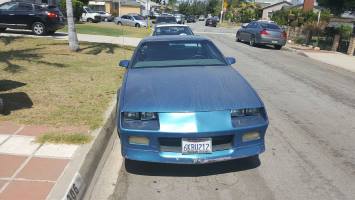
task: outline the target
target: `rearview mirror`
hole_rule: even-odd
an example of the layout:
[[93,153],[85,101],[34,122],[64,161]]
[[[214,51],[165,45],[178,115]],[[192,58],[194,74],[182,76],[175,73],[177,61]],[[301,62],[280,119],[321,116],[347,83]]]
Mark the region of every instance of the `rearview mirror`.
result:
[[119,62],[119,66],[126,68],[129,66],[129,60],[122,60]]
[[236,59],[232,57],[226,57],[226,59],[229,65],[230,64],[231,65],[236,63]]

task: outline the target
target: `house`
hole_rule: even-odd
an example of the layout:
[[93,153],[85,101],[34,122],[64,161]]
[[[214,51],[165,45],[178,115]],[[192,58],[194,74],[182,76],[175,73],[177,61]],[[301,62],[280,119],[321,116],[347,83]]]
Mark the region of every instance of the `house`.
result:
[[119,0],[121,1],[113,0],[102,0],[100,1],[89,1],[88,6],[94,10],[99,11],[103,11],[107,12],[111,14],[120,16],[125,14],[132,13],[142,14],[142,10],[143,8],[139,2],[132,0]]
[[249,2],[254,2],[259,6],[262,8],[275,4],[285,1],[286,1],[292,4],[296,4],[303,3],[303,0],[249,0]]
[[274,12],[280,10],[284,7],[286,6],[290,6],[293,4],[287,1],[283,1],[281,2],[280,2],[267,6],[263,8],[262,19],[265,20],[270,20],[273,13]]

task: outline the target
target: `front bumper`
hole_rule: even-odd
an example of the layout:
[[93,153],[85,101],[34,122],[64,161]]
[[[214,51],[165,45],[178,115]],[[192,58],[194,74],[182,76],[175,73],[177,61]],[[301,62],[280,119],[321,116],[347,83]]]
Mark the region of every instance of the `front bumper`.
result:
[[236,159],[248,157],[260,154],[265,151],[265,146],[263,142],[262,143],[245,146],[241,147],[233,148],[228,150],[216,151],[210,154],[196,154],[184,155],[180,153],[172,152],[162,152],[151,150],[145,150],[126,147],[122,146],[122,155],[126,158],[132,160],[144,161],[149,162],[167,163],[178,164],[202,164],[209,163],[218,162]]

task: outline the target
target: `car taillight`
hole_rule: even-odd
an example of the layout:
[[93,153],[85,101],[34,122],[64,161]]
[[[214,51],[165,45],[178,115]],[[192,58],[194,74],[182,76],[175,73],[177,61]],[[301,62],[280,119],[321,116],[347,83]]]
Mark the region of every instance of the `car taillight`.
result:
[[57,18],[58,16],[58,15],[52,12],[47,12],[48,19],[49,18]]
[[264,30],[260,31],[260,35],[269,35],[269,34],[266,29],[262,29]]
[[285,31],[282,33],[282,37],[285,39],[287,39],[287,33]]

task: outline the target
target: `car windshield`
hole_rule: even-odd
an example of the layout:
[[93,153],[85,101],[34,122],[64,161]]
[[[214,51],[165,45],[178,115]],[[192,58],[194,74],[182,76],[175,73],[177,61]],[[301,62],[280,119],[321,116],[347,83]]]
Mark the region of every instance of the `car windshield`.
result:
[[158,35],[193,35],[193,34],[190,28],[185,26],[166,26],[161,27],[157,27],[154,32],[153,35],[157,36]]
[[0,5],[0,10],[11,10],[16,7],[17,3],[15,2],[13,3],[7,3]]
[[195,66],[222,66],[227,65],[224,58],[217,48],[208,40],[202,40],[200,41],[157,41],[145,42],[140,45],[134,56],[132,60],[132,68],[160,67],[172,67]]
[[145,19],[141,16],[134,16],[132,17],[136,20],[143,20]]
[[159,17],[156,19],[156,23],[176,23],[176,18],[174,17]]
[[271,23],[260,23],[260,26],[265,29],[269,29],[280,30],[280,27],[278,25]]

